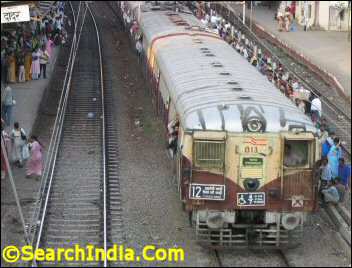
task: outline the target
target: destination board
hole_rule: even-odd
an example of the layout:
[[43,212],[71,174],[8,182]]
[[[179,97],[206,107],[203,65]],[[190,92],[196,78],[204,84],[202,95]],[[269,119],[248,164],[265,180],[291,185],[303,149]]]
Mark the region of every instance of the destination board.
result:
[[192,183],[193,184],[190,184],[189,194],[189,198],[192,199],[215,200],[221,201],[225,200],[225,185],[205,184],[198,184]]

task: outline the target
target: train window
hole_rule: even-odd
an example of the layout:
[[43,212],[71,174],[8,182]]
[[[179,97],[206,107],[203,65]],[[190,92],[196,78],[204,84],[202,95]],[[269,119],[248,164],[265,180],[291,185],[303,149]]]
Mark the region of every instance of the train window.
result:
[[194,140],[194,164],[196,168],[206,169],[208,168],[223,169],[224,165],[225,151],[225,142],[221,141],[212,141]]
[[283,163],[285,167],[306,167],[309,163],[309,142],[305,140],[298,140],[300,141],[294,140],[287,140],[285,141],[284,154],[284,163]]

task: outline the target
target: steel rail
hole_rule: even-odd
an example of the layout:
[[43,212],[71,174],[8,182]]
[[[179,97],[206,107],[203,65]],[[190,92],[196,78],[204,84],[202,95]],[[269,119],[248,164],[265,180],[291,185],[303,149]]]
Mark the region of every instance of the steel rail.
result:
[[[45,193],[44,193],[48,178],[49,171],[52,163],[55,145],[54,141],[56,141],[57,137],[57,130],[62,117],[62,107],[63,103],[62,101],[64,97],[66,91],[65,91],[68,74],[71,68],[76,38],[76,32],[78,19],[76,19],[75,13],[71,2],[69,2],[71,8],[75,26],[74,33],[70,50],[70,53],[68,62],[62,87],[59,103],[57,110],[51,137],[48,149],[49,157],[49,161],[47,161],[44,170],[41,181],[41,183],[36,200],[39,201],[33,214],[29,231],[31,231],[33,227],[37,225],[37,221],[39,220],[39,215],[42,202],[42,198]],[[34,232],[31,240],[31,244],[33,245],[35,236]],[[80,4],[79,6],[77,15],[79,15],[80,9]]]
[[[88,9],[91,15],[96,31],[98,45],[99,55],[100,72],[100,76],[101,84],[100,82],[101,90],[102,118],[102,139],[103,161],[103,209],[104,239],[104,250],[106,254],[107,251],[107,220],[106,197],[107,193],[106,172],[106,149],[105,116],[105,110],[104,89],[103,70],[102,55],[100,39],[99,32],[94,16],[87,2],[86,4]],[[104,264],[104,267],[107,267],[107,259],[105,254]]]
[[[66,110],[70,89],[72,74],[79,45],[81,35],[83,27],[85,20],[87,10],[88,8],[92,18],[95,26],[96,31],[99,50],[100,74],[101,84],[102,106],[102,133],[103,137],[102,142],[103,164],[103,180],[104,190],[103,194],[104,212],[103,211],[104,219],[104,247],[105,253],[107,250],[107,226],[106,191],[106,164],[105,129],[105,118],[104,95],[103,75],[102,54],[98,29],[93,15],[87,3],[85,3],[86,8],[84,13],[80,31],[77,37],[74,38],[75,42],[77,40],[72,47],[73,47],[72,59],[69,73],[67,82],[65,95],[63,101],[60,117],[58,121],[57,132],[53,141],[54,147],[52,154],[54,157],[53,161],[53,165],[51,169],[50,179],[47,191],[46,196],[45,202],[42,214],[42,218],[39,231],[36,245],[36,249],[38,249],[40,244],[47,212],[47,209],[53,181],[55,166],[56,168],[56,160],[58,153],[58,147],[61,140],[61,136],[63,128],[64,117]],[[80,18],[77,18],[75,30],[75,35],[77,35],[78,19]],[[104,267],[108,266],[106,257],[104,260]],[[37,264],[34,261],[33,264]],[[49,165],[50,170],[51,165]]]
[[[45,200],[44,206],[42,214],[42,218],[40,224],[39,232],[37,238],[35,249],[38,250],[44,225],[45,218],[50,194],[54,171],[55,169],[56,161],[58,150],[57,150],[61,139],[62,129],[63,124],[64,120],[64,117],[67,105],[68,98],[70,90],[71,79],[77,51],[77,50],[78,49],[74,50],[71,66],[69,66],[70,70],[66,87],[65,95],[63,101],[60,117],[58,123],[57,132],[55,136],[56,138],[54,141],[54,148],[52,153],[54,158],[53,159],[53,165],[51,169],[50,178],[48,187]],[[79,46],[78,45],[80,40],[80,33],[77,39],[77,37],[76,36],[77,41],[76,45],[74,49]],[[82,25],[84,24],[84,20],[83,18]],[[36,264],[34,259],[33,264]],[[78,16],[77,18],[77,23],[78,21]],[[75,35],[77,34],[76,32]]]

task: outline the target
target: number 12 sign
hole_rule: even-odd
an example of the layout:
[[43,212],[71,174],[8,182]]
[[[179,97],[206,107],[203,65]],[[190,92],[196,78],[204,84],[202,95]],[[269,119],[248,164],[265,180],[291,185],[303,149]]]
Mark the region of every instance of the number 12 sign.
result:
[[221,201],[225,200],[225,185],[207,184],[198,184],[192,183],[191,185],[190,183],[189,194],[189,198],[192,199],[212,200],[217,201]]

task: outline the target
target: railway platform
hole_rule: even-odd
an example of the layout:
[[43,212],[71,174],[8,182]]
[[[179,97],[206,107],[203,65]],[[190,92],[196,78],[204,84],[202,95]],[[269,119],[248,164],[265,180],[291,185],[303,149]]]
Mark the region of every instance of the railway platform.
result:
[[[52,77],[55,70],[55,64],[58,57],[60,48],[56,46],[53,50],[51,63],[47,67],[47,79],[34,80],[23,83],[19,83],[9,84],[13,91],[13,96],[16,101],[16,105],[13,110],[11,126],[6,129],[10,133],[14,122],[19,122],[21,127],[25,130],[28,137],[32,133],[45,89],[49,87],[52,82]],[[1,234],[3,239],[1,241],[2,246],[12,244],[16,242],[20,245],[24,245],[22,229],[20,224],[13,225],[19,220],[18,212],[13,192],[7,177],[1,181]],[[37,193],[40,186],[40,181],[33,178],[26,178],[26,171],[25,167],[19,168],[13,166],[12,171],[23,212],[27,222],[31,215],[32,207]]]
[[[292,32],[278,32],[278,23],[274,19],[275,10],[260,6],[255,6],[252,12],[253,24],[269,34],[279,42],[287,49],[292,51],[296,55],[301,58],[314,69],[320,69],[319,73],[328,75],[334,81],[336,86],[347,98],[351,99],[351,43],[348,39],[348,33],[336,31],[320,31],[314,30],[304,31],[302,27],[296,23],[296,31]],[[242,5],[231,4],[231,8],[235,10],[242,15]],[[246,9],[246,16],[248,20],[250,16],[250,10]]]
[[13,91],[13,96],[16,101],[16,104],[13,109],[12,119],[12,123],[9,130],[11,130],[14,122],[19,122],[20,126],[25,130],[28,135],[31,133],[37,114],[41,100],[45,90],[50,84],[52,74],[54,71],[57,58],[59,51],[59,47],[54,47],[52,58],[47,66],[47,78],[45,79],[41,78],[37,80],[33,80],[22,83],[13,83],[9,84]]

